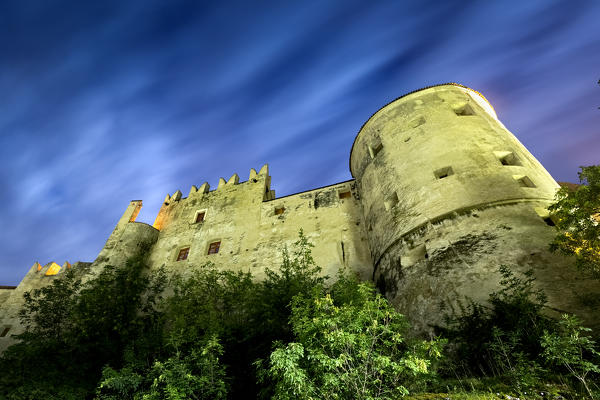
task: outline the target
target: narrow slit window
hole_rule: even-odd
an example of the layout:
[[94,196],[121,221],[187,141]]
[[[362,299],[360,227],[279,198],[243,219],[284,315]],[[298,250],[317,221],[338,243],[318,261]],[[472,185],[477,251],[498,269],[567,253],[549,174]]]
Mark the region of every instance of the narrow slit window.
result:
[[390,210],[398,204],[399,200],[396,192],[395,192],[388,196],[384,202],[384,207],[385,205],[386,210]]
[[372,159],[376,157],[378,153],[380,153],[383,148],[383,144],[382,144],[380,139],[376,139],[369,147],[369,151]]
[[204,221],[205,216],[205,212],[198,212],[195,219],[195,223],[200,223]]
[[180,249],[180,250],[177,257],[177,261],[179,261],[186,260],[188,257],[190,249],[191,248],[187,247]]
[[535,188],[536,186],[529,177],[525,176],[513,176],[513,177],[521,187]]
[[10,331],[10,327],[4,327],[4,328],[0,334],[0,337],[6,337],[9,331]]
[[475,114],[472,108],[469,104],[465,104],[465,105],[454,108],[454,111],[457,116],[470,116]]
[[285,211],[285,207],[279,207],[275,208],[275,212],[274,210],[275,215],[280,215],[284,213]]
[[219,241],[214,242],[210,243],[208,250],[208,255],[213,254],[217,254],[219,251],[221,242]]
[[348,191],[339,192],[339,198],[342,199],[351,198],[351,191],[348,190]]
[[453,171],[452,167],[448,166],[448,167],[441,168],[433,172],[436,178],[437,179],[443,179],[453,175]]

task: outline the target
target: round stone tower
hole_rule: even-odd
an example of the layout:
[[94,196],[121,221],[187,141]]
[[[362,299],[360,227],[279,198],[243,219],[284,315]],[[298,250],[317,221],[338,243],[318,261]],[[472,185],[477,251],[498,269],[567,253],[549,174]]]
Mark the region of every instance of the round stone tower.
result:
[[548,245],[555,232],[546,210],[559,186],[545,169],[498,119],[492,107],[480,93],[458,84],[443,84],[412,92],[393,101],[375,113],[361,128],[351,150],[350,169],[357,182],[374,266],[373,280],[399,310],[409,316],[417,330],[427,330],[429,325],[436,324],[466,296],[479,301],[487,299],[490,292],[497,290],[499,282],[498,267],[503,264],[521,272],[534,267],[538,285],[547,293],[550,307],[560,311],[574,311],[592,323],[593,302],[586,304],[585,293],[595,293],[600,300],[599,284],[579,276],[571,260],[548,252]]

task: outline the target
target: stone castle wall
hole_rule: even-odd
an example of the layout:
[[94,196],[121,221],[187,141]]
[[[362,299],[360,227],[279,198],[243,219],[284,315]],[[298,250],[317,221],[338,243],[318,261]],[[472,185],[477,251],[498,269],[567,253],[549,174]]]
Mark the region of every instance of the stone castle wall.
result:
[[503,264],[522,272],[535,267],[537,283],[548,295],[550,306],[560,312],[577,312],[590,323],[597,324],[593,310],[585,307],[577,293],[600,292],[600,285],[592,280],[582,279],[574,269],[571,259],[549,253],[548,245],[556,231],[548,225],[546,208],[553,202],[558,185],[545,169],[497,118],[493,109],[478,92],[456,85],[442,85],[414,92],[396,100],[379,110],[363,125],[354,143],[350,159],[351,171],[358,184],[373,260],[375,282],[400,311],[406,314],[418,328],[425,329],[427,325],[441,323],[444,309],[453,309],[465,296],[482,302],[499,285],[498,266]]
[[[250,172],[248,180],[240,182],[237,173],[227,181],[221,178],[217,188],[211,191],[209,185],[193,186],[186,198],[180,191],[166,197],[153,225],[135,222],[143,202],[131,201],[94,263],[80,265],[83,274],[91,276],[105,266],[122,264],[129,257],[149,247],[149,266],[182,273],[210,262],[221,268],[248,271],[260,280],[264,275],[264,267],[276,268],[281,262],[283,248],[296,242],[300,228],[314,244],[313,257],[327,275],[334,277],[341,266],[355,272],[364,280],[373,279],[382,292],[422,331],[440,322],[444,313],[457,307],[457,300],[467,297],[484,301],[490,292],[498,288],[498,266],[503,263],[518,271],[534,268],[538,284],[548,295],[550,308],[558,312],[576,312],[592,325],[598,325],[597,311],[586,305],[586,295],[600,296],[600,286],[597,281],[583,279],[574,269],[572,260],[549,252],[547,246],[555,232],[549,225],[546,208],[553,200],[558,185],[543,167],[499,120],[490,104],[477,92],[457,84],[446,84],[419,90],[397,99],[376,112],[361,128],[354,142],[350,157],[351,180],[279,198],[272,189],[268,166]],[[21,331],[16,317],[25,291],[45,285],[66,269],[58,266],[57,275],[45,275],[50,263],[40,269],[36,264],[16,289],[0,294],[0,328],[10,325],[12,334]],[[209,255],[210,244],[219,242],[219,251]],[[11,341],[0,337],[0,351]],[[183,249],[188,249],[184,260],[177,260]]]
[[[264,277],[264,267],[274,269],[280,265],[284,246],[290,247],[297,239],[300,228],[315,245],[313,256],[325,274],[333,277],[342,265],[368,279],[371,277],[371,261],[359,202],[354,180],[275,199],[274,193],[270,188],[270,179],[266,164],[258,174],[252,169],[249,180],[241,183],[236,174],[227,182],[223,181],[216,190],[210,191],[206,183],[197,190],[194,186],[187,198],[182,198],[179,192],[165,200],[154,225],[160,227],[160,234],[150,253],[149,262],[152,267],[164,267],[168,270],[183,272],[191,265],[200,266],[210,262],[221,268],[248,271],[258,278]],[[220,242],[219,253],[208,254],[210,243]],[[186,260],[177,261],[180,251],[189,247],[189,253]],[[196,222],[197,213],[204,213],[203,222]]]

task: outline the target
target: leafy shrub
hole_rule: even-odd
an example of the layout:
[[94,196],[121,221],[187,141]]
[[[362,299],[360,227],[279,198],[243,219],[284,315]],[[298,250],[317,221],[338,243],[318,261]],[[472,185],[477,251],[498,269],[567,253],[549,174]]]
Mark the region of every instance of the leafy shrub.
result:
[[408,393],[407,385],[427,375],[430,370],[431,360],[439,357],[439,343],[421,341],[407,342],[405,335],[408,326],[404,317],[395,311],[383,297],[375,292],[371,285],[354,283],[354,292],[350,296],[351,280],[337,286],[333,293],[343,294],[338,306],[330,293],[316,293],[309,297],[297,296],[294,300],[291,322],[296,342],[281,344],[271,353],[267,373],[275,382],[275,399],[327,399],[331,398],[376,399],[395,399]]
[[104,365],[119,367],[124,361],[127,354],[135,354],[137,358],[143,360],[150,349],[160,345],[160,313],[157,308],[166,279],[162,270],[148,275],[144,260],[144,254],[128,259],[125,265],[118,267],[108,266],[96,276],[83,283],[73,271],[67,271],[49,285],[25,294],[25,302],[20,317],[26,331],[18,337],[21,341],[7,350],[0,359],[0,396],[19,394],[16,398],[83,398],[94,390]]
[[565,368],[571,376],[580,381],[591,398],[594,398],[587,381],[588,375],[596,375],[600,374],[600,354],[595,347],[595,341],[585,334],[591,331],[589,328],[582,327],[576,317],[564,314],[559,322],[558,329],[553,332],[545,331],[541,343],[544,350],[542,355],[550,363],[559,365]]
[[549,208],[558,232],[550,246],[552,250],[575,256],[577,266],[600,279],[600,165],[594,166],[582,167],[578,174],[581,184],[575,191],[563,186],[557,193],[555,201]]
[[541,339],[545,330],[554,330],[555,321],[541,313],[547,300],[542,291],[534,288],[533,270],[527,271],[520,276],[515,275],[508,266],[499,266],[499,271],[502,277],[499,290],[489,295],[489,307],[470,301],[461,315],[448,317],[449,328],[440,330],[451,340],[449,361],[446,365],[446,374],[460,374],[468,376],[504,376],[522,392],[529,390],[539,384],[539,378],[546,372],[539,362],[542,350]]

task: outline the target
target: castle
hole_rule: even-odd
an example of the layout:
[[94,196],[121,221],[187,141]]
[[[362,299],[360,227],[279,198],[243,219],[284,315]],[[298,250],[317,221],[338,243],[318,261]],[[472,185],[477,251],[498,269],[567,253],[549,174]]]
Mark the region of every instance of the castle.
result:
[[355,272],[363,279],[372,280],[400,311],[406,314],[417,329],[426,329],[428,324],[440,322],[445,309],[452,308],[458,299],[466,296],[482,301],[499,286],[498,265],[505,264],[520,272],[534,267],[538,285],[547,293],[550,307],[557,311],[576,312],[589,323],[594,323],[593,308],[585,305],[585,294],[600,294],[598,282],[580,277],[574,269],[572,259],[548,252],[548,244],[555,233],[546,208],[553,201],[558,185],[544,168],[498,119],[492,107],[480,93],[458,84],[442,84],[411,92],[387,104],[368,119],[357,133],[350,155],[351,180],[278,198],[272,188],[267,164],[258,171],[251,169],[247,180],[241,183],[237,173],[227,180],[221,178],[216,189],[210,190],[209,185],[192,186],[187,198],[179,191],[166,196],[153,226],[135,221],[143,201],[131,201],[94,263],[35,264],[16,289],[0,289],[0,351],[11,342],[10,334],[20,332],[17,314],[25,291],[44,286],[70,268],[87,273],[100,270],[107,264],[117,265],[149,245],[149,267],[181,272],[210,261],[220,268],[248,271],[260,279],[265,269],[281,262],[281,249],[297,240],[300,227],[314,244],[313,257],[327,275],[335,276],[340,266]]

